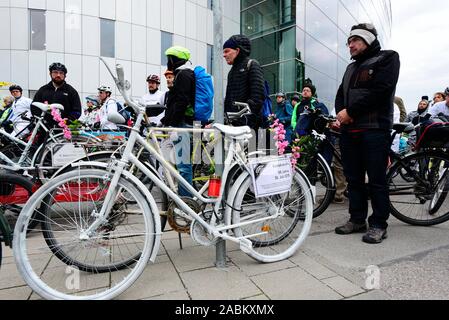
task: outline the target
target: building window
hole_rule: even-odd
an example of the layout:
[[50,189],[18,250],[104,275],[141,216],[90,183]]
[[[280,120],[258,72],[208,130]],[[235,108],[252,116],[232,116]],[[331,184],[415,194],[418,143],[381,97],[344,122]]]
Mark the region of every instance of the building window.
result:
[[29,98],[33,100],[37,92],[37,90],[29,90],[29,93],[28,98]]
[[46,50],[46,12],[43,10],[30,10],[30,50]]
[[207,45],[207,69],[208,73],[212,75],[213,71],[213,61],[214,63],[213,54],[213,46],[211,45]]
[[161,31],[161,65],[167,65],[167,58],[165,54],[165,51],[171,47],[173,46],[173,35],[174,34]]
[[106,19],[100,19],[101,39],[101,56],[114,58],[115,56],[115,21]]

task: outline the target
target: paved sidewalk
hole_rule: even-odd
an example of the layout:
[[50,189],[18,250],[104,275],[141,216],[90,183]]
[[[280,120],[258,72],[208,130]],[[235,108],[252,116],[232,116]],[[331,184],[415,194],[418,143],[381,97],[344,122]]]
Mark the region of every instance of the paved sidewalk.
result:
[[[236,244],[227,243],[227,269],[218,269],[214,266],[215,258],[215,248],[202,247],[193,242],[188,235],[183,235],[183,250],[179,248],[178,235],[171,231],[164,234],[161,249],[156,263],[148,266],[137,282],[118,299],[130,299],[197,300],[201,299],[220,300],[276,300],[280,299],[295,300],[309,299],[332,300],[352,299],[357,300],[372,299],[376,300],[397,299],[447,299],[449,295],[449,287],[446,282],[449,277],[449,223],[429,228],[411,227],[391,217],[388,240],[379,245],[369,245],[361,242],[361,234],[345,236],[338,236],[333,231],[336,226],[347,221],[347,205],[332,205],[329,210],[313,222],[311,233],[299,252],[288,260],[273,264],[261,264],[242,253]],[[10,250],[6,250],[4,261],[0,274],[0,300],[11,299],[39,299],[25,284],[18,273]],[[376,282],[367,281],[367,269],[371,265],[379,269],[380,274],[378,290],[368,290],[366,286]]]

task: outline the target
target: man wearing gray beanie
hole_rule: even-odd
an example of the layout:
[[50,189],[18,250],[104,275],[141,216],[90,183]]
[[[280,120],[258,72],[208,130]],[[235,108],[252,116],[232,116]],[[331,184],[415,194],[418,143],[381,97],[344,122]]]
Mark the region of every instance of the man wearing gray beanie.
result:
[[[342,134],[340,144],[345,175],[348,183],[350,220],[344,225],[335,229],[335,233],[343,235],[361,232],[366,232],[362,239],[366,243],[381,243],[387,236],[387,222],[390,213],[388,185],[386,175],[390,146],[390,130],[392,129],[394,108],[393,103],[400,70],[400,62],[398,53],[390,50],[383,51],[378,40],[378,34],[374,26],[368,23],[362,23],[352,27],[347,43],[353,63],[348,66],[342,82],[337,93],[335,105],[338,120],[336,125],[341,127]],[[371,200],[373,213],[368,219],[369,230],[366,221],[368,214],[368,196]],[[369,180],[368,186],[365,185],[365,177],[367,173]]]

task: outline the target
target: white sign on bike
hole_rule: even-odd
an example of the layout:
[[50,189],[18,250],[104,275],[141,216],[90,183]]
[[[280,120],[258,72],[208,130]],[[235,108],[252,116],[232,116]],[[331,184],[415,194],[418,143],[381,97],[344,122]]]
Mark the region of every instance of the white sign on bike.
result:
[[84,148],[80,145],[76,145],[69,143],[66,144],[55,144],[52,149],[52,166],[57,167],[63,166],[73,161],[86,156]]
[[290,192],[293,179],[293,175],[291,161],[291,155],[284,155],[282,156],[274,156],[252,159],[249,161],[249,165],[253,181],[254,190],[256,198],[258,198]]

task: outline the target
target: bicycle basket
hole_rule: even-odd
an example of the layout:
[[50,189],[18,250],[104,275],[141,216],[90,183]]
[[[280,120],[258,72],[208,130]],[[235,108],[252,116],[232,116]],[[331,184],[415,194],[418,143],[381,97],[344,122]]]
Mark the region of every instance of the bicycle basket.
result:
[[417,130],[418,141],[415,149],[418,150],[424,148],[449,148],[449,122],[429,122],[420,126]]

